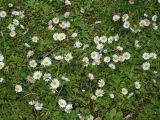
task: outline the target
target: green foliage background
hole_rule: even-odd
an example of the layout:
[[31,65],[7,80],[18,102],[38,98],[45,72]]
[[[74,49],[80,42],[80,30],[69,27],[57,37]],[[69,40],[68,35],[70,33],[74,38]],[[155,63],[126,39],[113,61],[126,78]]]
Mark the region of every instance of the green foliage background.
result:
[[[142,17],[145,12],[150,16],[157,14],[160,18],[160,5],[154,0],[135,0],[135,4],[129,5],[127,0],[117,0],[115,3],[114,0],[76,0],[72,1],[72,5],[69,7],[64,5],[64,3],[59,0],[53,0],[52,4],[46,0],[0,0],[0,9],[5,9],[8,13],[12,11],[8,7],[8,3],[13,3],[16,10],[25,10],[25,18],[20,21],[26,28],[29,28],[29,32],[24,36],[22,30],[17,29],[17,38],[10,38],[8,34],[9,32],[6,28],[11,21],[9,17],[7,19],[0,22],[0,31],[4,31],[4,37],[0,37],[0,51],[4,54],[6,66],[5,69],[0,72],[0,76],[4,76],[5,82],[0,83],[0,120],[12,120],[17,119],[30,120],[34,119],[39,120],[77,120],[77,114],[81,113],[85,116],[91,114],[95,116],[103,117],[104,120],[120,120],[132,112],[133,116],[129,119],[134,120],[156,120],[160,119],[160,80],[160,58],[154,61],[150,61],[153,67],[150,71],[144,71],[139,68],[143,62],[142,55],[145,51],[151,51],[156,52],[160,57],[160,27],[156,32],[151,28],[145,29],[140,33],[136,34],[132,34],[128,31],[121,28],[122,24],[120,23],[114,23],[112,20],[112,15],[118,12],[122,14],[128,13],[130,17],[130,22],[135,25]],[[38,81],[34,84],[29,84],[25,79],[27,75],[32,73],[34,70],[28,66],[28,60],[26,56],[28,48],[24,47],[25,42],[30,44],[35,52],[36,54],[32,57],[37,60],[41,60],[39,56],[53,48],[62,44],[60,48],[55,50],[54,54],[65,53],[73,51],[74,60],[70,64],[61,62],[54,61],[52,66],[46,68],[38,67],[37,69],[50,72],[56,77],[59,77],[65,74],[72,81],[67,83],[62,83],[59,94],[53,95],[47,84],[42,80]],[[97,35],[109,35],[119,33],[120,37],[119,42],[109,48],[109,53],[113,53],[112,49],[119,45],[125,48],[124,49],[132,54],[131,60],[117,65],[117,69],[113,71],[103,63],[97,67],[90,66],[87,68],[81,67],[81,60],[85,55],[89,55],[92,51],[96,50],[95,45],[93,45],[93,37]],[[47,31],[47,22],[55,16],[58,16],[64,19],[62,15],[67,11],[71,11],[71,16],[69,19],[71,22],[71,27],[70,34],[76,30],[79,34],[76,40],[80,40],[83,43],[90,44],[90,48],[86,51],[79,50],[72,47],[75,40],[71,39],[65,42],[61,43],[54,41],[52,37],[53,33]],[[101,78],[105,78],[107,82],[107,87],[105,96],[94,101],[90,100],[90,95],[96,90],[97,80]],[[60,109],[56,102],[61,97],[74,104],[74,109],[69,115]],[[41,111],[35,111],[27,102],[33,99],[43,101],[44,105],[44,109]],[[122,87],[127,87],[131,91],[135,91],[134,96],[129,99],[123,97],[120,93]],[[14,88],[16,84],[21,84],[25,92],[18,94],[15,93]],[[133,82],[140,79],[142,86],[140,90],[135,90]],[[92,82],[88,81],[87,74],[91,72],[96,75],[96,80]],[[143,47],[135,51],[134,44],[134,40],[138,39]],[[32,43],[31,38],[35,35],[40,36],[40,42],[37,44]],[[109,93],[115,93],[115,99],[111,100],[109,97]],[[94,23],[97,20],[101,20],[102,24],[95,26]],[[80,8],[85,8],[85,14],[80,13]],[[153,74],[153,70],[158,71],[157,75]],[[157,83],[153,83],[153,79],[157,79]],[[85,94],[81,91],[82,89],[86,90]]]

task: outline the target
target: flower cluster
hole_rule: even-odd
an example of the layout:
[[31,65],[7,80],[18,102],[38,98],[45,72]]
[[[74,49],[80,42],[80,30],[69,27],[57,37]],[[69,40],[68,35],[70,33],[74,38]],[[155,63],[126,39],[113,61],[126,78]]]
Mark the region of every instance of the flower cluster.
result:
[[64,111],[68,113],[70,113],[72,109],[73,108],[71,103],[67,104],[67,102],[63,99],[59,99],[58,104],[61,108],[64,108]]
[[43,106],[43,103],[37,102],[39,101],[31,100],[33,101],[29,101],[29,105],[34,106],[35,110],[42,110]]

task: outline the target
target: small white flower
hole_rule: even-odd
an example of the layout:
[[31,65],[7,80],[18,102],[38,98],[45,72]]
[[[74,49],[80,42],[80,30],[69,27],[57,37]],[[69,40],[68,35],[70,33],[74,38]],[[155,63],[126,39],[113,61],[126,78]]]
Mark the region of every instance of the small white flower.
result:
[[111,58],[107,56],[105,57],[104,58],[104,62],[109,63],[111,59]]
[[83,65],[87,67],[89,64],[89,58],[88,57],[84,57],[82,60],[82,62],[85,64]]
[[135,88],[138,89],[140,89],[141,85],[137,80],[134,84],[135,84]]
[[114,15],[112,19],[114,20],[112,21],[116,21],[115,22],[119,20],[120,19],[120,15],[116,14],[117,15]]
[[99,57],[99,53],[94,51],[91,53],[91,58],[94,59],[98,59]]
[[36,36],[33,36],[32,38],[32,42],[37,43],[39,40],[40,39]]
[[72,53],[67,53],[64,58],[67,62],[71,62],[69,61],[73,59]]
[[58,33],[54,33],[53,36],[53,38],[55,41],[58,40],[58,36],[59,34]]
[[50,58],[48,57],[46,57],[42,60],[41,65],[46,66],[50,66],[52,63]]
[[127,29],[128,28],[130,27],[130,23],[127,21],[125,21],[123,25],[123,27]]
[[54,59],[57,60],[63,60],[64,59],[63,56],[55,56]]
[[13,24],[9,24],[7,28],[11,31],[14,31],[15,30],[15,26]]
[[114,37],[114,40],[117,41],[119,40],[119,35],[117,33]]
[[99,87],[103,87],[105,85],[105,81],[102,79],[98,81],[98,85]]
[[4,57],[1,53],[0,55],[0,61],[1,63],[4,59]]
[[150,63],[146,62],[145,61],[142,65],[143,70],[149,70],[150,68]]
[[134,94],[132,91],[127,97],[128,98],[132,97]]
[[75,48],[79,48],[82,47],[83,44],[79,41],[76,41],[74,45]]
[[61,108],[65,108],[67,104],[65,100],[64,99],[60,99],[58,102],[58,103]]
[[124,21],[127,21],[129,18],[128,14],[124,14],[122,17],[123,22]]
[[102,97],[104,94],[103,90],[102,89],[98,89],[95,91],[95,95],[98,97]]
[[114,99],[113,98],[115,97],[114,94],[110,94],[110,96],[109,94],[110,98]]
[[36,101],[32,100],[33,101],[29,101],[29,105],[35,105]]
[[98,46],[96,48],[99,50],[103,49],[104,45],[101,43],[96,45]]
[[19,21],[17,19],[13,19],[13,24],[17,26],[19,25]]
[[125,59],[124,56],[119,56],[119,58],[118,58],[120,62],[124,62]]
[[116,68],[115,64],[111,63],[108,65],[111,69],[115,69]]
[[128,90],[126,88],[122,88],[121,94],[122,92],[123,95],[127,95],[128,94]]
[[54,17],[52,20],[54,24],[58,24],[59,22],[59,18],[58,17]]
[[71,37],[75,38],[76,36],[77,38],[78,32],[77,34],[76,32],[72,34]]
[[31,67],[35,68],[37,65],[36,61],[34,60],[30,60],[29,63],[30,67]]
[[89,73],[88,76],[90,80],[93,80],[94,79],[94,75],[91,73]]
[[15,37],[16,36],[16,32],[15,31],[11,31],[9,35],[12,37]]
[[13,7],[13,4],[11,3],[9,3],[8,6],[8,7],[12,8],[10,7]]
[[158,17],[159,16],[156,15],[152,16],[152,21],[156,22]]
[[144,52],[142,56],[144,60],[148,60],[150,58],[150,54],[146,52],[145,53]]
[[119,46],[115,47],[118,49],[116,50],[123,51],[123,47]]
[[16,93],[21,92],[22,92],[22,86],[20,85],[16,85],[15,88]]
[[52,78],[52,77],[50,73],[45,73],[43,77],[43,80],[47,82],[51,80]]
[[0,62],[0,70],[5,66],[4,62]]
[[125,60],[129,60],[131,56],[129,52],[125,52],[124,51],[123,56]]
[[111,44],[112,43],[114,39],[113,36],[110,36],[108,39],[108,43]]
[[70,12],[65,12],[64,15],[65,18],[68,18],[70,14]]
[[[97,35],[95,38],[94,36],[94,40],[95,44],[99,44],[100,40],[100,39]],[[103,38],[101,37],[101,39],[105,39]]]
[[24,43],[25,46],[29,48],[31,47],[28,43]]
[[[102,36],[101,35],[100,40],[102,43],[106,43],[107,41],[107,37],[106,36]],[[98,39],[97,37],[96,39]]]
[[65,5],[71,5],[71,2],[69,0],[65,0]]
[[115,53],[112,57],[113,57],[113,61],[116,62],[118,62],[119,58]]
[[40,71],[36,71],[33,73],[33,77],[35,80],[39,80],[41,78],[42,74],[42,72]]
[[92,100],[96,100],[97,97],[94,95],[92,95],[91,98]]
[[67,104],[65,107],[65,112],[70,113],[73,107],[72,108],[72,104]]
[[150,58],[155,59],[157,59],[157,54],[155,53],[151,53],[149,54]]
[[7,15],[6,11],[0,11],[0,16],[1,18],[5,18]]
[[53,79],[51,83],[50,82],[50,86],[54,89],[57,89],[60,85],[60,83],[58,79]]
[[59,33],[57,37],[58,40],[61,41],[65,39],[66,39],[66,35],[63,33]]
[[4,78],[1,77],[0,79],[0,83],[4,81]]
[[38,110],[42,110],[43,107],[43,103],[36,102],[34,105],[35,109]]

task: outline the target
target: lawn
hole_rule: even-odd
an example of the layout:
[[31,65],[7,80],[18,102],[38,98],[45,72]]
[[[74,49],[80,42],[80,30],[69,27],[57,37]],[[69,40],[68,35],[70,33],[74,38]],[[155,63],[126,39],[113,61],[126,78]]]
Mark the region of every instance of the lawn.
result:
[[160,27],[160,0],[71,0],[0,0],[0,120],[159,120],[160,118]]

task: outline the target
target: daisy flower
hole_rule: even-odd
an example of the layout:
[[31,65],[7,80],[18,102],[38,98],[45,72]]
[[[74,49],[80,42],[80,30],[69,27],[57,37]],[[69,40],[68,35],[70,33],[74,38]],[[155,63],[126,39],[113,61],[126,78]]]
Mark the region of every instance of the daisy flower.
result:
[[59,18],[58,17],[54,17],[52,20],[54,24],[58,24],[59,22]]
[[40,71],[36,71],[33,73],[33,77],[35,80],[39,80],[41,78],[42,74],[42,72]]
[[122,17],[123,22],[124,21],[127,21],[129,18],[128,14],[124,14]]
[[53,79],[51,83],[50,82],[50,86],[54,89],[57,89],[60,85],[60,83],[58,79]]
[[53,38],[55,41],[58,40],[58,36],[59,34],[58,33],[54,33],[53,36]]
[[40,39],[36,36],[33,36],[32,38],[32,42],[37,43],[39,40]]
[[17,93],[22,92],[22,86],[20,85],[16,85],[15,88],[15,92]]
[[65,107],[65,112],[70,113],[73,107],[72,108],[72,104],[67,104]]
[[35,68],[37,65],[36,61],[34,60],[30,60],[29,63],[30,67],[31,67]]
[[120,15],[116,14],[117,15],[114,15],[112,19],[113,19],[114,22],[118,21],[120,19]]
[[77,37],[78,33],[76,33],[76,32],[72,34],[71,37],[73,38]]
[[65,108],[67,104],[65,100],[63,99],[59,99],[58,104],[61,108]]
[[52,78],[51,74],[49,73],[45,73],[43,76],[43,80],[47,82],[51,80]]
[[135,84],[135,88],[138,89],[140,89],[141,85],[137,80],[134,84]]
[[146,52],[145,53],[144,52],[142,56],[144,60],[148,60],[150,58],[150,54]]
[[93,80],[94,79],[94,75],[91,73],[89,73],[88,76],[90,80]]
[[69,0],[65,0],[65,5],[71,5],[71,2]]
[[102,89],[98,89],[95,91],[95,95],[98,97],[102,97],[104,94],[103,90]]
[[108,39],[108,43],[111,44],[112,43],[114,39],[113,36],[110,36]]
[[2,62],[4,59],[4,57],[1,53],[0,55],[0,61]]
[[122,88],[121,92],[123,95],[127,95],[128,91],[126,88]]
[[[94,40],[95,44],[98,44],[100,42],[100,38],[97,36],[93,38],[95,39]],[[101,38],[102,40],[102,37]]]
[[0,16],[1,18],[5,18],[7,15],[6,11],[0,11]]
[[114,69],[116,68],[115,64],[111,63],[108,65],[111,69],[115,70]]
[[[101,35],[100,40],[102,43],[106,43],[107,41],[107,37],[106,36],[102,36]],[[97,37],[97,39],[98,39],[98,38]]]
[[123,25],[123,27],[127,29],[128,28],[130,27],[130,23],[127,21],[125,21]]
[[124,51],[123,56],[125,60],[129,60],[131,56],[129,52],[125,52]]
[[46,57],[42,60],[41,65],[46,66],[50,66],[52,63],[50,58],[48,57]]
[[0,70],[5,66],[4,62],[0,62]]
[[111,59],[110,57],[106,56],[105,58],[104,56],[104,61],[105,63],[109,63]]
[[115,97],[114,94],[110,94],[110,96],[109,94],[110,98],[114,99],[113,98]]
[[67,62],[71,62],[69,61],[73,59],[73,57],[71,53],[67,53],[64,58]]
[[65,39],[66,39],[66,35],[63,33],[59,33],[57,37],[58,40],[61,41]]
[[98,81],[98,87],[103,87],[105,85],[105,81],[102,79]]
[[149,70],[150,68],[150,63],[146,62],[145,61],[142,65],[143,70]]
[[42,110],[43,107],[43,103],[36,102],[34,105],[35,109],[38,110]]
[[12,31],[9,33],[10,37],[15,37],[16,36],[16,32],[14,31]]

